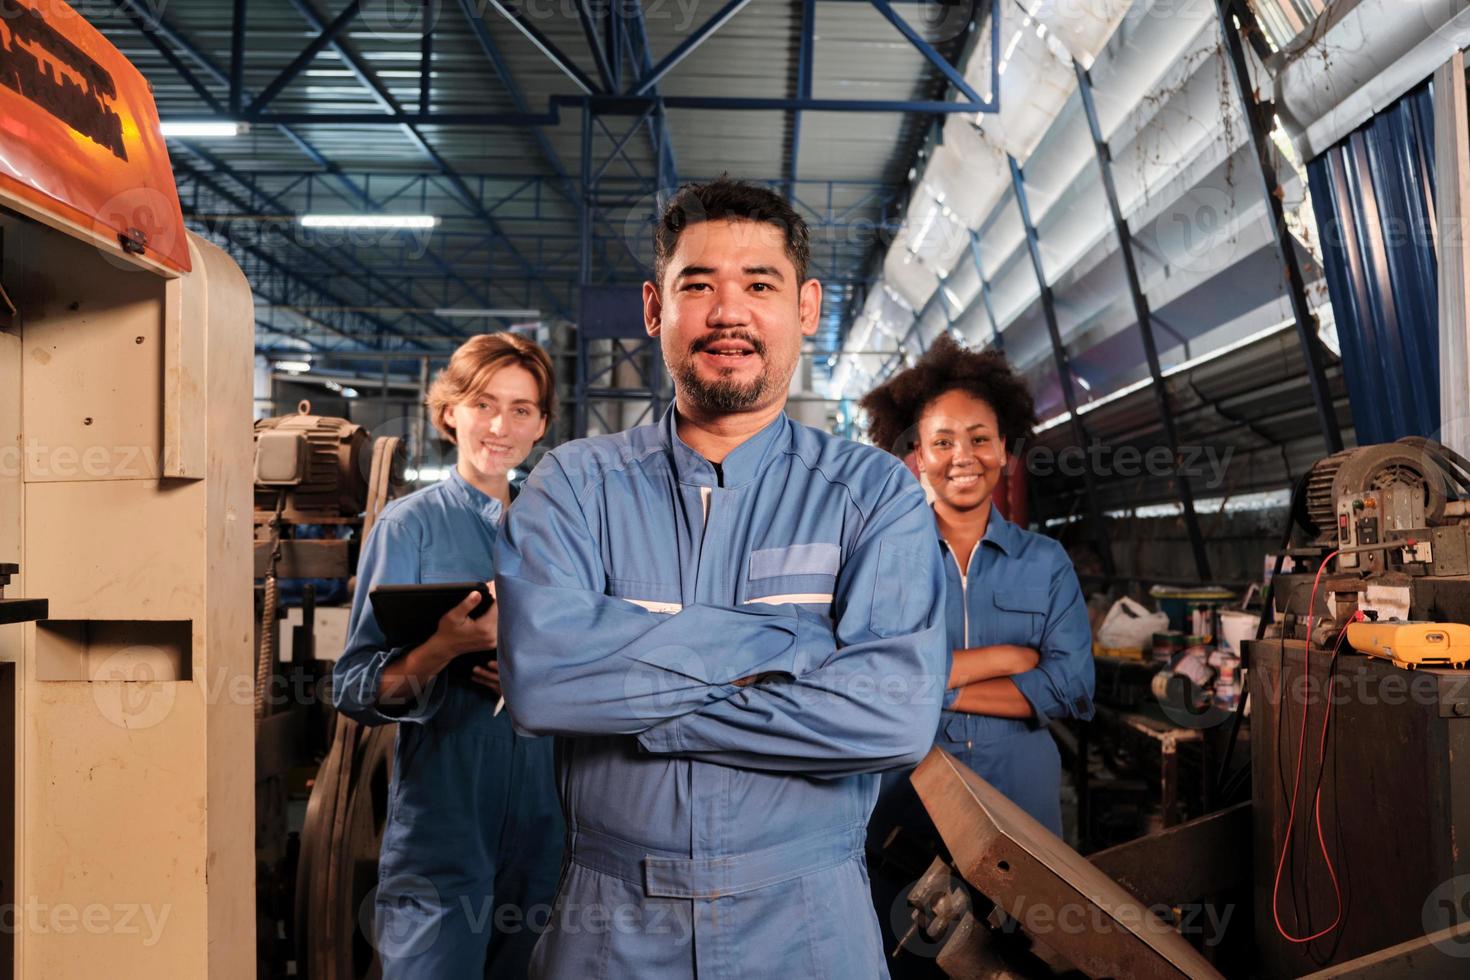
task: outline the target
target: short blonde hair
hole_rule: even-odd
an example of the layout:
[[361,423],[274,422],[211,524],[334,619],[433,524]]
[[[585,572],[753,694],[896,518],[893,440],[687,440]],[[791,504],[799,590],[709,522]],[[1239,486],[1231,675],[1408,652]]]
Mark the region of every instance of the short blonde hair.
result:
[[448,440],[454,440],[455,433],[448,420],[448,410],[482,391],[493,374],[508,366],[520,366],[532,375],[538,387],[538,406],[548,423],[554,415],[556,396],[554,368],[547,352],[533,341],[514,333],[499,332],[474,336],[462,344],[451,357],[448,366],[439,373],[429,390],[426,400],[431,422]]

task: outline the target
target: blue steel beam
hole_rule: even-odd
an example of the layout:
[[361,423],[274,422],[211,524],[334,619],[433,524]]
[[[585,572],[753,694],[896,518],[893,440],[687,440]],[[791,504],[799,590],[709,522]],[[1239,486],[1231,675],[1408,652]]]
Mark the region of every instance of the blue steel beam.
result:
[[[621,6],[617,3],[608,3],[605,17],[606,28],[605,43],[613,83],[609,90],[615,92],[622,90],[623,68],[624,36],[626,29]],[[640,2],[633,4],[637,17],[641,20],[642,14]]]
[[[453,167],[438,152],[413,124],[404,124],[401,128],[421,155],[430,161],[451,184],[462,201],[490,230],[503,238],[507,252],[516,260],[528,280],[539,285],[552,310],[571,320],[572,313],[538,276],[531,263],[524,258],[509,237],[504,234],[497,219],[485,212]],[[357,79],[366,87],[388,114],[403,114],[401,106],[356,52],[348,48],[339,40],[333,40],[330,45]],[[291,4],[315,30],[325,31],[325,22],[309,0],[291,0]]]
[[[214,179],[212,175],[193,169],[176,159],[174,167],[191,170],[193,179],[208,187],[213,194],[234,204],[238,207],[248,208],[248,203]],[[356,274],[340,266],[336,267],[342,275],[352,278],[362,288],[368,288],[372,283],[370,271],[351,255],[345,257],[348,264],[357,266]],[[293,242],[298,247],[330,268],[334,264],[321,252],[308,249],[303,245]],[[185,142],[185,147],[210,163],[210,153]],[[255,253],[255,247],[232,242],[232,244]],[[403,334],[383,321],[379,321],[381,327]],[[289,272],[289,266],[272,265],[280,270]],[[432,325],[438,325],[434,320],[425,320]],[[319,291],[326,292],[324,288],[317,286]],[[358,280],[357,275],[366,277]]]
[[181,60],[164,39],[163,33],[157,29],[139,13],[137,8],[123,2],[118,8],[134,25],[155,50],[159,53],[174,71],[196,94],[204,103],[218,115],[225,116],[228,108],[220,102],[194,73]]
[[431,112],[433,49],[433,7],[429,4],[424,4],[420,44],[419,93],[417,107],[420,112]]
[[[1074,66],[1082,102],[1094,145],[1103,185],[1123,261],[1126,280],[1145,351],[1166,445],[1176,463],[1179,459],[1179,444],[1174,417],[1161,367],[1148,300],[1143,290],[1135,259],[1131,234],[1121,209],[1113,174],[1113,163],[1110,148],[1102,132],[1094,100],[1090,73],[1078,61]],[[1203,583],[1211,582],[1212,577],[1203,537],[1195,509],[1192,489],[1188,479],[1176,469],[1173,479],[1179,497],[1199,579]]]
[[579,19],[590,50],[593,56],[603,91],[613,91],[615,86],[611,68],[587,0],[576,0]]
[[229,84],[229,104],[232,112],[239,113],[243,105],[244,93],[245,44],[247,7],[247,0],[233,0],[230,71]]
[[508,20],[560,70],[580,88],[587,96],[597,93],[601,90],[586,76],[584,72],[523,14],[514,5],[498,0],[488,0],[489,4]]
[[[341,301],[341,295],[328,287],[294,278],[292,268],[274,257],[266,250],[259,246],[235,242],[221,244],[244,269],[251,261],[269,268],[284,278],[290,278],[303,288],[308,289],[329,300]],[[362,314],[361,319],[376,325],[381,334],[395,333],[405,341],[425,346],[412,335],[403,333],[380,317]],[[365,337],[313,319],[321,328],[354,343],[364,343]],[[255,280],[263,278],[255,275],[251,282],[253,291],[271,303],[281,305],[274,299],[268,284],[257,290]]]
[[[892,24],[927,61],[940,71],[949,82],[974,104],[978,105],[986,102],[965,79],[962,73],[937,51],[902,17],[898,14],[886,0],[870,0],[873,7]],[[992,26],[992,36],[999,34],[999,25],[996,21]],[[996,90],[992,88],[992,101]]]
[[[361,0],[351,0],[347,7],[310,42],[256,97],[245,110],[246,115],[258,115],[278,94],[299,77],[325,47],[338,37],[357,17],[361,10]],[[426,107],[420,106],[421,111]]]
[[[185,53],[218,85],[226,87],[230,86],[230,78],[209,56],[169,23],[161,10],[149,10],[143,0],[114,0],[115,4],[137,23],[155,46],[159,47],[161,38]],[[350,193],[370,206],[370,199],[364,190],[343,176],[339,166],[325,157],[311,143],[289,126],[279,125],[280,131],[310,159],[327,172],[333,174]],[[235,173],[214,155],[206,155],[217,168]],[[436,258],[431,250],[425,254],[432,260]],[[488,306],[488,298],[480,297]],[[200,148],[194,147],[195,152],[201,152]]]
[[981,296],[992,333],[994,347],[999,351],[1004,352],[1004,343],[993,306],[990,282],[984,268],[983,260],[980,252],[978,234],[972,229],[969,234],[969,248],[973,264],[981,285]]
[[1287,225],[1283,202],[1284,196],[1272,155],[1273,149],[1270,137],[1272,110],[1256,98],[1240,32],[1235,29],[1234,18],[1238,17],[1241,25],[1254,25],[1255,19],[1247,5],[1230,0],[1216,0],[1219,27],[1225,39],[1228,56],[1226,60],[1247,126],[1253,153],[1256,158],[1256,174],[1268,211],[1275,244],[1284,267],[1286,289],[1313,396],[1317,416],[1328,454],[1342,451],[1343,440],[1325,370],[1325,353],[1317,329],[1317,320],[1307,299],[1305,281],[1292,235]]
[[[650,139],[658,164],[658,186],[660,190],[676,188],[679,183],[678,171],[668,127],[665,103],[655,85],[648,93],[656,99],[654,112],[648,123]],[[620,33],[626,37],[627,46],[639,74],[652,72],[653,65],[645,20],[641,4],[634,4],[633,31]]]
[[[1089,441],[1087,430],[1078,409],[1073,371],[1060,333],[1052,289],[1046,278],[1039,245],[1039,239],[1029,207],[1022,169],[1013,156],[1008,155],[1013,191],[1020,214],[1030,257],[1040,294],[1040,299],[1051,345],[1061,390],[1068,410],[1073,437],[1078,447],[1086,451]],[[1083,466],[1083,475],[1086,494],[1086,502],[1105,576],[1110,580],[1115,574],[1114,557],[1098,499],[1095,475],[1090,466]]]
[[[459,0],[461,11],[486,58],[519,112],[527,112],[528,103],[503,54],[480,14],[475,0]],[[562,192],[568,203],[579,210],[587,205],[578,194],[575,182],[541,127],[532,125],[529,129],[530,134],[544,160],[559,180]]]
[[963,101],[733,97],[707,96],[595,96],[591,97],[551,96],[551,108],[543,113],[454,111],[406,112],[402,110],[378,113],[354,111],[308,112],[267,112],[254,117],[234,118],[215,115],[170,117],[171,121],[201,122],[240,121],[271,125],[372,126],[434,125],[439,126],[492,127],[558,126],[562,122],[561,109],[589,105],[601,114],[640,115],[650,103],[662,103],[666,108],[729,111],[799,111],[881,113],[932,115],[966,114],[998,111],[990,104],[975,104]]
[[[508,64],[479,12],[478,0],[458,0],[458,4],[477,42],[512,101],[518,113],[529,114],[529,105]],[[575,189],[568,170],[562,162],[539,126],[531,126],[530,132],[542,156],[554,173],[564,183],[568,199],[575,205],[581,206],[574,193]]]
[[[278,198],[261,190],[251,174],[237,171],[215,154],[192,142],[184,141],[184,145],[193,153],[208,162],[215,172],[225,175],[263,200],[280,214],[295,218],[296,212]],[[450,266],[435,251],[426,249],[422,256],[440,269],[442,275],[457,282],[479,302],[489,303],[488,294],[482,293],[473,285]],[[380,206],[363,190],[347,179],[347,186],[351,188],[366,206],[374,210],[381,210]],[[370,282],[376,281],[376,273],[349,254],[348,258]],[[240,206],[247,215],[255,210],[252,201]],[[440,322],[438,328],[452,330],[453,326]],[[202,175],[202,171],[195,171],[190,175],[196,179]],[[331,175],[342,180],[347,178],[339,173]],[[518,297],[512,297],[516,302],[520,301]],[[505,289],[498,287],[503,294]]]
[[[813,60],[815,17],[815,0],[802,0],[802,14],[800,25],[797,83],[797,98],[811,99],[813,80]],[[785,194],[789,200],[794,196],[794,185],[797,175],[801,130],[801,110],[792,112],[792,132],[786,170],[786,183]]]
[[703,24],[697,28],[649,71],[641,74],[631,91],[632,95],[644,95],[649,93],[665,75],[681,62],[748,4],[751,0],[727,0],[726,4]]

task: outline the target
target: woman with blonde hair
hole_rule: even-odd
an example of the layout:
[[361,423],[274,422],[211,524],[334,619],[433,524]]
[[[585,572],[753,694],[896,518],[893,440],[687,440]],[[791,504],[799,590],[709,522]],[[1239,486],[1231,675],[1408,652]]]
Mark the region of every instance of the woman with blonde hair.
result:
[[381,852],[374,925],[384,978],[524,977],[537,936],[527,915],[551,903],[560,871],[563,830],[555,786],[551,739],[522,737],[513,730],[510,713],[498,710],[501,693],[496,660],[498,609],[470,618],[480,596],[474,591],[442,618],[433,637],[413,649],[390,648],[367,599],[376,585],[494,580],[493,552],[502,515],[514,494],[508,477],[544,435],[554,412],[555,386],[552,362],[540,346],[511,332],[474,336],[457,349],[427,395],[432,422],[459,454],[449,478],[392,502],[385,508],[362,546],[348,645],[334,669],[333,699],[337,708],[365,725],[398,723],[390,807]]

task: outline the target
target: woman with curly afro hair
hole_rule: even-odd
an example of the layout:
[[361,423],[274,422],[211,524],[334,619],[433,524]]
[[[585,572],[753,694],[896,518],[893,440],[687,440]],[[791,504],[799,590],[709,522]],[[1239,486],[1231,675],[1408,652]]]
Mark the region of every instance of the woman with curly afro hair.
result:
[[[946,620],[952,663],[936,745],[950,752],[1054,833],[1061,835],[1060,756],[1046,725],[1049,719],[1092,716],[1093,670],[1090,629],[1083,596],[1070,561],[1058,541],[1017,527],[992,508],[992,494],[1004,471],[1008,455],[1036,424],[1032,395],[999,352],[967,350],[946,333],[914,364],[862,398],[872,442],[902,458],[914,452],[918,469],[932,489],[936,529],[947,564]],[[886,774],[869,841],[881,845],[897,825],[918,840],[937,837],[904,772]],[[874,876],[884,930],[893,927],[893,907]],[[898,903],[904,928],[908,919],[900,896]]]

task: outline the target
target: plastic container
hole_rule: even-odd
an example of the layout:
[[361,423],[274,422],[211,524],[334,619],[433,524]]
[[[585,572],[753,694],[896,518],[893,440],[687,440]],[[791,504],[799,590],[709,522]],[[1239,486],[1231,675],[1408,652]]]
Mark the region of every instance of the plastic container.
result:
[[1241,643],[1255,638],[1260,618],[1258,614],[1232,610],[1221,610],[1219,614],[1220,627],[1217,647],[1239,658],[1242,654]]
[[1168,631],[1153,634],[1151,652],[1151,660],[1157,663],[1168,665],[1185,649],[1185,637],[1183,633],[1176,631]]

